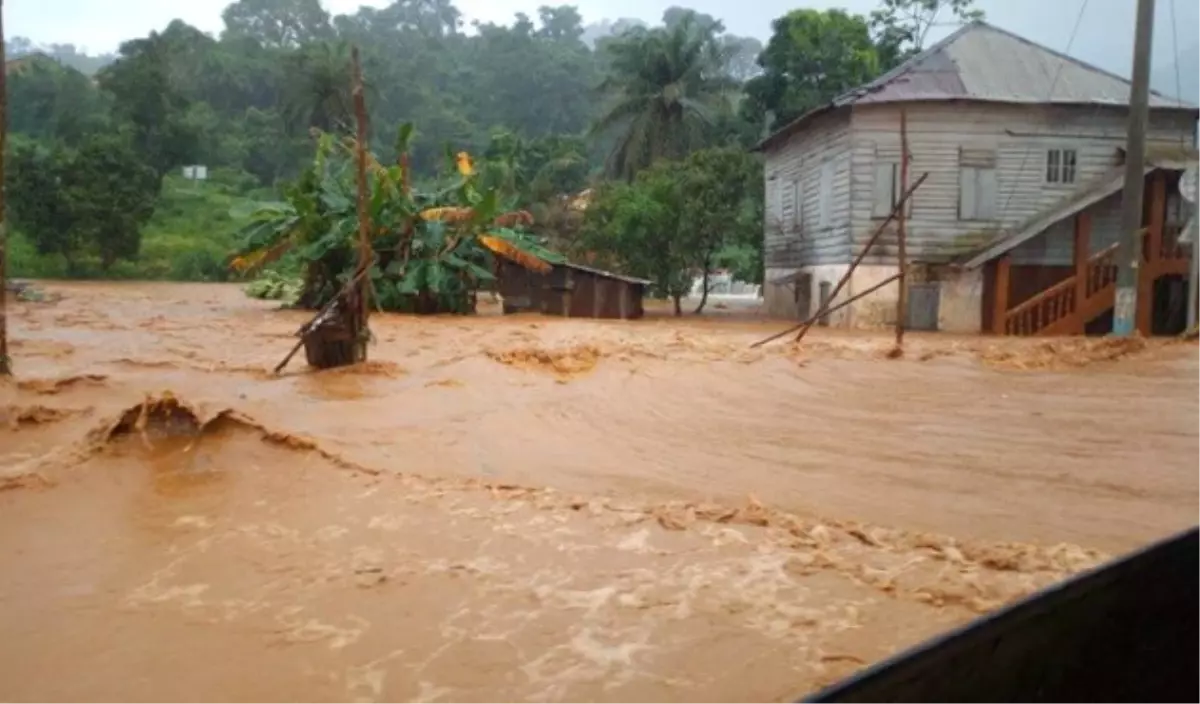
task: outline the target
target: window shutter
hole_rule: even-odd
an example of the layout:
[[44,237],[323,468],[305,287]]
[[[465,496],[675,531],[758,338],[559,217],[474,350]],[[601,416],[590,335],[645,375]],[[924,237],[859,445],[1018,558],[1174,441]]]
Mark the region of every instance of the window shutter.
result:
[[976,190],[978,169],[968,166],[960,166],[959,203],[959,220],[971,220],[976,219],[977,207],[977,197]]
[[976,190],[976,218],[982,220],[993,220],[996,216],[997,184],[995,168],[977,169]]
[[898,186],[896,182],[896,165],[892,163],[882,163],[876,162],[875,171],[872,202],[872,218],[885,218],[890,214]]
[[834,165],[833,161],[827,161],[822,164],[820,172],[819,197],[820,208],[819,217],[819,226],[824,227],[828,226],[830,221],[832,208],[832,193]]

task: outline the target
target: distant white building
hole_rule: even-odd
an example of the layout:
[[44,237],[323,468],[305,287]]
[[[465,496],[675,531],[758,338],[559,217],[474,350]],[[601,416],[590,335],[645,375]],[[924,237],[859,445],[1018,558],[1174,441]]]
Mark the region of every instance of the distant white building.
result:
[[208,170],[206,165],[189,165],[182,168],[184,178],[191,180],[200,181],[207,180]]

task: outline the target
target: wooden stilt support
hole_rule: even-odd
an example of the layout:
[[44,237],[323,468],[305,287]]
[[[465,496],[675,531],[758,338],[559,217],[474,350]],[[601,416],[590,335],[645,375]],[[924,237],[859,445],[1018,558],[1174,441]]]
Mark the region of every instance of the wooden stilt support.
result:
[[993,287],[993,301],[992,328],[994,333],[1000,335],[1006,334],[1006,323],[1009,306],[1009,294],[1011,255],[1007,253],[996,260]]
[[1088,321],[1083,319],[1084,306],[1089,294],[1089,273],[1091,214],[1085,210],[1077,214],[1074,219],[1073,263],[1075,281],[1074,304],[1070,314],[1077,319],[1073,326],[1073,334],[1084,334]]

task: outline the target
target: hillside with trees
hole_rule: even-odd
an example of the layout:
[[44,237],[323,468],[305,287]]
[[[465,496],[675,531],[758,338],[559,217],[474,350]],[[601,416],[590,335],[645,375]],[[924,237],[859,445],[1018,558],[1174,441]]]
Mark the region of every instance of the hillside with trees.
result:
[[[416,128],[405,149],[412,171],[434,183],[449,154],[467,152],[500,174],[514,204],[534,215],[533,233],[559,252],[651,278],[663,296],[678,295],[682,280],[726,266],[749,281],[761,278],[762,178],[751,148],[768,131],[885,70],[918,49],[933,22],[962,21],[976,16],[969,0],[884,0],[871,16],[801,8],[775,20],[769,43],[728,34],[719,19],[681,7],[669,8],[655,27],[627,19],[586,26],[574,6],[543,6],[534,17],[518,14],[509,25],[466,23],[451,0],[406,0],[332,16],[315,0],[238,0],[224,9],[221,35],[212,37],[178,20],[147,36],[126,41],[113,56],[87,56],[68,46],[41,47],[19,37],[8,43],[8,183],[10,220],[10,275],[220,280],[238,275],[229,265],[247,219],[261,204],[281,200],[298,177],[310,172],[315,148],[322,136],[351,134],[350,48],[360,48],[372,129],[369,148],[382,164],[397,163],[396,128],[408,122]],[[182,177],[189,164],[208,167],[204,181]],[[572,206],[581,192],[591,198],[586,211]]]

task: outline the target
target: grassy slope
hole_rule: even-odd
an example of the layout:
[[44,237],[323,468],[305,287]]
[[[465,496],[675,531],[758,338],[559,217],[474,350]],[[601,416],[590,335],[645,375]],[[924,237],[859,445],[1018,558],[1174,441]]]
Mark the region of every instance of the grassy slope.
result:
[[[241,225],[231,213],[231,208],[247,212],[255,201],[251,196],[237,194],[244,190],[230,178],[223,178],[218,171],[209,182],[191,182],[174,175],[167,177],[153,217],[143,230],[140,255],[132,262],[119,262],[106,276],[100,272],[94,261],[84,262],[83,273],[89,278],[111,278],[152,280],[215,281],[223,280],[229,275],[225,263],[234,243],[234,234]],[[18,233],[14,233],[9,245],[8,260],[10,276],[33,278],[65,278],[68,274],[60,256],[39,256],[31,244]]]

